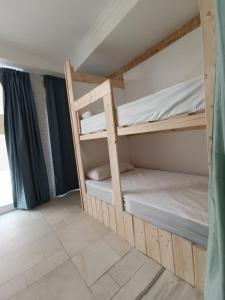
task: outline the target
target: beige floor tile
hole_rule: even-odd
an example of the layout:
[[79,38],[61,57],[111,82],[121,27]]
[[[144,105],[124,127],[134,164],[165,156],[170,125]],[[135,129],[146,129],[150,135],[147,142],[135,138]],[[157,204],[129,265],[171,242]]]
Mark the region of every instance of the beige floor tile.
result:
[[47,220],[49,224],[54,225],[60,222],[64,221],[65,224],[70,224],[84,217],[84,215],[82,212],[81,208],[75,205],[74,205],[71,207],[65,208],[58,210],[57,211],[46,216],[46,220]]
[[30,211],[20,210],[15,210],[5,214],[0,215],[0,233],[12,228],[15,228],[28,222],[41,218],[42,215],[41,214],[38,210],[35,209]]
[[43,216],[47,216],[50,214],[54,213],[63,209],[66,208],[74,207],[75,206],[80,207],[80,196],[79,191],[75,191],[77,192],[72,192],[63,197],[58,197],[42,205],[37,208],[38,210],[42,215]]
[[113,266],[109,272],[110,274],[117,283],[121,286],[123,286],[134,274],[144,263],[148,262],[149,258],[148,258],[136,249],[133,249],[133,250],[124,256],[118,263]]
[[104,241],[116,252],[121,256],[123,256],[130,251],[133,247],[126,241],[116,235],[112,232],[110,232],[104,236]]
[[88,286],[92,285],[97,279],[101,276],[120,259],[120,256],[108,246],[108,244],[101,240],[94,243],[72,259],[75,265],[85,280]]
[[82,279],[80,275],[72,263],[73,262],[68,261],[50,273],[43,277],[38,281],[29,287],[21,291],[9,300],[94,300],[94,298]]
[[50,272],[69,259],[69,257],[65,251],[63,250],[59,252],[58,252],[37,264],[27,271],[25,273],[26,280],[28,285],[32,284],[43,276]]
[[12,226],[8,229],[6,228],[5,232],[0,234],[0,259],[5,256],[16,251],[21,248],[43,237],[48,235],[52,232],[52,228],[51,227],[47,222],[47,221],[42,218],[38,218],[40,219],[30,220],[25,223],[19,224],[16,226]]
[[92,292],[96,299],[97,300],[107,300],[111,299],[114,294],[118,291],[119,291],[120,287],[112,278],[108,273],[106,273],[90,287]]
[[23,289],[27,287],[25,276],[24,274],[19,274],[19,275],[8,281],[4,284],[0,285],[0,299],[2,300],[6,300],[8,299]]
[[61,229],[56,231],[57,236],[58,236],[62,243],[68,254],[72,257],[91,244],[91,243],[100,238],[104,235],[109,231],[109,229],[101,224],[97,221],[90,217],[87,216],[81,220],[76,222]]
[[150,290],[144,295],[142,299],[145,300],[168,300],[172,299],[183,300],[202,300],[203,296],[195,289],[180,279],[175,275],[166,270],[164,272]]
[[35,242],[25,247],[20,249],[12,254],[6,256],[0,260],[0,284],[1,284],[11,279],[20,273],[24,272],[32,267],[37,264],[43,261],[47,258],[59,251],[62,250],[61,244],[55,236],[50,235]]
[[163,270],[162,266],[161,266],[153,260],[149,260],[149,262],[144,264],[135,274],[121,289],[112,299],[115,300],[132,300],[136,299],[142,295],[147,288],[148,290],[158,278]]

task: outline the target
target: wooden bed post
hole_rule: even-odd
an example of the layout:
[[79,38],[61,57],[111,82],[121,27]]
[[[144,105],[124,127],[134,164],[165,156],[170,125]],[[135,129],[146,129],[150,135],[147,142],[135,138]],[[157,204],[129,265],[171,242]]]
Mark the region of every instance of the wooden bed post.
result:
[[215,17],[213,5],[213,0],[200,0],[200,12],[202,27],[203,51],[204,72],[205,86],[205,95],[206,117],[207,138],[208,150],[208,154],[209,168],[210,166],[211,157],[212,139],[212,122],[213,114],[214,92],[215,75],[216,61],[216,34]]
[[66,62],[65,67],[65,74],[67,89],[70,114],[72,131],[73,137],[74,149],[76,156],[76,160],[78,172],[78,176],[80,188],[81,203],[82,209],[86,211],[88,210],[86,198],[86,193],[85,178],[82,160],[81,149],[79,131],[79,118],[78,111],[77,113],[74,109],[73,110],[75,98],[74,100],[73,84],[72,73],[72,68],[69,62]]
[[117,142],[117,137],[116,124],[117,124],[115,116],[115,110],[112,89],[110,79],[109,81],[110,89],[110,93],[103,97],[103,101],[104,105],[105,115],[107,131],[108,135],[107,136],[110,163],[111,171],[112,183],[114,203],[115,210],[116,216],[117,230],[118,234],[125,239],[124,219],[123,214],[123,198],[121,188],[120,174],[119,165],[118,153]]

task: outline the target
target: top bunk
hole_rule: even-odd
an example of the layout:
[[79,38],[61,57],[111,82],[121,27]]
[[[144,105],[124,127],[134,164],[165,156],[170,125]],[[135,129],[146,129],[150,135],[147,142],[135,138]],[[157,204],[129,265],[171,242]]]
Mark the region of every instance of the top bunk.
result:
[[[117,134],[120,136],[138,134],[152,132],[185,129],[204,128],[206,124],[204,109],[205,111],[204,94],[204,82],[202,77],[198,77],[178,84],[142,98],[119,106],[115,109]],[[103,138],[107,136],[107,122],[105,112],[102,112],[80,120],[80,139],[83,140],[97,138]]]

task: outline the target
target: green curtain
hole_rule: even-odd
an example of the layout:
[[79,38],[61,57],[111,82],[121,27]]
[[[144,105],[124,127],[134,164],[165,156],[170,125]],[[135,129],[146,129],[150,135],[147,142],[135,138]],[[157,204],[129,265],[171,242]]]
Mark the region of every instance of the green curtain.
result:
[[215,94],[214,105],[213,128],[213,134],[212,157],[209,190],[209,231],[208,250],[206,271],[205,284],[205,291],[204,300],[225,300],[225,0],[215,0],[215,4],[217,32],[217,54],[216,71]]

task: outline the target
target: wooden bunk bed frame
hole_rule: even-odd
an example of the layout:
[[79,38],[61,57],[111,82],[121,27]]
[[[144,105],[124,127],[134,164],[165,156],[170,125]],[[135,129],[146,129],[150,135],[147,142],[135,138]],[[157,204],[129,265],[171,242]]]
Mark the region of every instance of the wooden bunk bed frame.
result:
[[[148,58],[200,25],[200,17],[198,16],[183,26],[174,33],[141,56],[136,58],[117,72],[111,75],[109,79],[97,76],[75,72],[68,61],[65,65],[65,73],[69,103],[70,113],[79,179],[82,209],[102,223],[110,228],[117,234],[138,249],[161,264],[166,268],[180,277],[187,282],[196,287],[199,291],[203,291],[206,250],[202,248],[190,241],[175,234],[165,231],[130,214],[124,211],[123,196],[121,188],[117,142],[118,136],[167,131],[206,128],[209,158],[209,166],[211,153],[213,97],[215,72],[215,18],[213,8],[212,0],[200,0],[200,12],[202,29],[203,45],[204,76],[205,78],[205,113],[201,113],[186,115],[181,115],[171,119],[145,123],[127,127],[117,127],[115,108],[112,87],[118,87],[123,88],[124,86],[122,74],[144,60]],[[111,205],[87,194],[85,183],[85,176],[82,161],[81,144],[83,140],[106,138],[108,143],[109,155],[112,179],[112,186],[114,202],[114,206]],[[80,125],[79,110],[100,99],[103,101],[106,123],[106,130],[99,132],[85,134],[81,134],[80,129]],[[73,87],[73,81],[80,81],[101,84],[79,99],[75,101]]]

